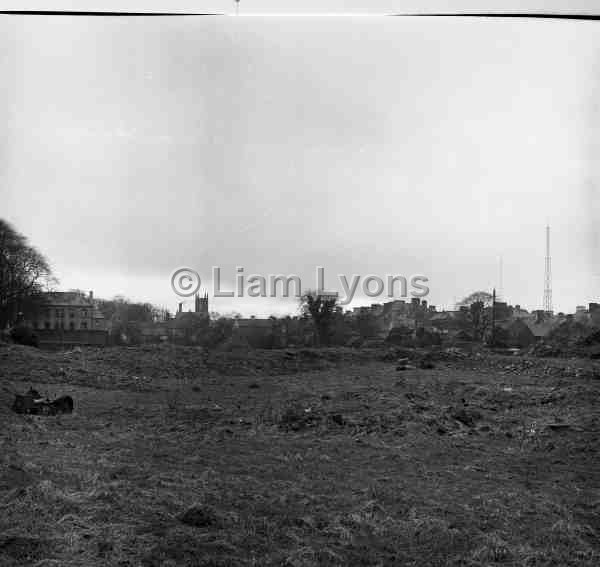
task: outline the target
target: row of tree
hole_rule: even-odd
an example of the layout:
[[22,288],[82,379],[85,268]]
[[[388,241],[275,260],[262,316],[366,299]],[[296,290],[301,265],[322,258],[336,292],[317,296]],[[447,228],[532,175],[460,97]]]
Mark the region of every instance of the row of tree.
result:
[[50,288],[55,282],[49,262],[36,248],[32,246],[24,236],[15,230],[11,224],[0,218],[0,329],[4,329],[8,326],[17,323],[21,319],[25,319],[36,313],[42,302],[42,293]]

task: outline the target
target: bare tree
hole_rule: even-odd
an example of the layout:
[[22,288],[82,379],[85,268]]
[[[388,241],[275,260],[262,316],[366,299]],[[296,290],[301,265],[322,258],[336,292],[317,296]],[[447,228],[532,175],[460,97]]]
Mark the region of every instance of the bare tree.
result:
[[312,319],[314,325],[317,342],[317,346],[325,346],[329,344],[330,336],[335,315],[338,301],[337,297],[328,295],[324,296],[313,290],[308,290],[299,299],[301,312]]
[[467,296],[459,302],[459,306],[468,308],[466,315],[466,322],[470,328],[474,341],[480,341],[483,339],[491,324],[491,317],[489,308],[492,306],[493,296],[489,292],[483,291],[476,291]]
[[15,322],[19,312],[27,308],[34,309],[40,302],[41,293],[56,281],[52,276],[51,268],[46,258],[35,248],[28,244],[27,238],[15,230],[11,224],[0,218],[0,328]]
[[477,302],[482,302],[486,308],[492,304],[492,294],[488,292],[484,291],[475,291],[464,298],[456,305],[460,306],[464,306],[469,307],[473,304]]

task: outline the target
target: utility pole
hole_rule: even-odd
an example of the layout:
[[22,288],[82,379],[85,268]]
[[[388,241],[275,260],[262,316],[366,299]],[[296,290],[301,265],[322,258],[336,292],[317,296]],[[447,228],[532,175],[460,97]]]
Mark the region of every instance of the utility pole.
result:
[[550,228],[548,224],[546,227],[546,246],[545,269],[544,292],[544,303],[543,308],[546,313],[551,314],[553,309],[552,302],[551,270],[550,241]]
[[501,254],[499,257],[499,280],[498,291],[497,296],[499,301],[503,301],[504,299],[503,288],[503,258]]
[[495,318],[496,296],[496,290],[494,287],[492,297],[492,317],[491,332],[490,343],[492,347],[495,345],[495,322],[496,316]]

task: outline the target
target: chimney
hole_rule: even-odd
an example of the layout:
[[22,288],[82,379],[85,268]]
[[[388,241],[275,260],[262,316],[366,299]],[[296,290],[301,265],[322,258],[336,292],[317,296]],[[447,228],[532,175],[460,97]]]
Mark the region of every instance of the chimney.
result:
[[89,293],[89,299],[92,300],[93,300],[93,290],[90,290]]
[[182,310],[183,302],[179,302],[178,305],[178,313],[182,313]]

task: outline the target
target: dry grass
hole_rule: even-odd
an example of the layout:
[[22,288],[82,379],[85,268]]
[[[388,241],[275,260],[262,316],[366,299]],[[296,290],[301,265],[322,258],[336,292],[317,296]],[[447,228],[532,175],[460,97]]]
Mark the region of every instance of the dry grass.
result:
[[[244,358],[221,352],[208,361],[198,349],[108,349],[66,354],[0,346],[0,418],[3,430],[0,468],[0,565],[70,566],[267,565],[309,566],[316,565],[461,565],[594,566],[600,564],[600,490],[597,411],[600,381],[557,371],[546,375],[536,367],[506,374],[487,363],[443,363],[433,370],[396,371],[394,362],[367,361],[374,354],[254,352]],[[69,394],[76,400],[73,415],[31,418],[10,413],[11,390],[25,390],[30,384],[49,395]]]

